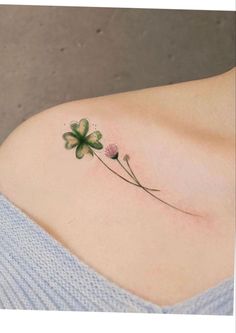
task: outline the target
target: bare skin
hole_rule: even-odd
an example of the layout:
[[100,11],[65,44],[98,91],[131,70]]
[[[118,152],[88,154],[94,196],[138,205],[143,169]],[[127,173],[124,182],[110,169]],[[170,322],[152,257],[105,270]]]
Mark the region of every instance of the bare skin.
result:
[[[173,305],[197,294],[233,275],[234,235],[234,137],[235,69],[220,75],[207,79],[72,102],[59,105],[40,113],[26,121],[13,131],[0,148],[0,191],[75,255],[116,284],[158,305]],[[183,209],[193,212],[201,217],[186,215],[159,202],[140,189],[121,180],[104,167],[96,157],[77,160],[74,151],[65,150],[62,134],[69,130],[70,121],[86,118],[103,133],[102,144],[117,143],[121,156],[127,153],[131,156],[130,162],[141,183],[161,190],[161,198]],[[114,170],[122,172],[114,161],[107,159],[102,152],[97,152]]]

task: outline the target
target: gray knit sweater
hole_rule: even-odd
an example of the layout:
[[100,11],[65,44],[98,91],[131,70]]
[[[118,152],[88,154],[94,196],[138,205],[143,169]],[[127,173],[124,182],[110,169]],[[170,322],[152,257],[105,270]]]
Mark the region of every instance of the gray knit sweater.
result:
[[134,295],[105,278],[72,254],[37,224],[33,221],[3,195],[0,193],[0,309],[22,309],[92,311],[133,312],[156,313],[233,315],[233,293],[234,281],[233,277],[184,302],[171,306],[160,307]]

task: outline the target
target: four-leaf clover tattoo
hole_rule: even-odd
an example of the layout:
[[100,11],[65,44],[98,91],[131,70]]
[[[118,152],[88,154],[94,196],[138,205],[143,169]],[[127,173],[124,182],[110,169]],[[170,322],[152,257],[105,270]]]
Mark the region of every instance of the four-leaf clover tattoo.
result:
[[82,119],[78,122],[75,122],[70,125],[72,132],[67,132],[63,134],[63,138],[65,141],[65,149],[71,149],[76,148],[75,152],[76,158],[81,159],[87,154],[92,156],[96,156],[99,161],[110,171],[121,179],[128,183],[140,188],[152,197],[166,205],[172,208],[188,215],[197,216],[194,214],[179,208],[165,201],[152,192],[160,192],[160,189],[150,188],[145,186],[139,181],[132,168],[130,162],[130,155],[125,154],[123,158],[123,162],[120,160],[118,146],[115,144],[109,144],[105,149],[105,156],[117,162],[122,169],[124,170],[128,177],[128,179],[114,170],[94,151],[103,149],[103,144],[99,141],[102,139],[102,135],[100,131],[95,131],[88,135],[89,129],[89,123],[87,119]]
[[87,134],[89,130],[89,123],[87,119],[82,119],[78,122],[80,123],[75,123],[71,124],[71,128],[72,132],[67,132],[63,134],[63,137],[66,141],[65,148],[70,149],[76,147],[76,156],[78,159],[82,159],[86,153],[87,154],[94,155],[94,152],[92,148],[101,150],[103,147],[102,143],[98,141],[102,138],[102,135],[100,131],[95,131],[92,133],[88,135]]

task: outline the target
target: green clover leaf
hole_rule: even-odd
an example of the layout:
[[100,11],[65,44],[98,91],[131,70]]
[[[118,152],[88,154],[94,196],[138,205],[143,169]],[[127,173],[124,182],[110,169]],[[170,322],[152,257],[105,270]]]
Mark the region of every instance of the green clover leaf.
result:
[[103,148],[103,144],[99,141],[102,137],[102,135],[100,131],[95,131],[88,135],[87,136],[89,129],[89,123],[87,119],[82,119],[77,123],[72,123],[70,127],[71,127],[72,132],[67,132],[63,134],[63,138],[66,142],[65,143],[65,148],[67,149],[71,149],[76,147],[76,158],[81,159],[85,156],[83,155],[89,154],[93,157],[94,153],[92,148],[99,150]]

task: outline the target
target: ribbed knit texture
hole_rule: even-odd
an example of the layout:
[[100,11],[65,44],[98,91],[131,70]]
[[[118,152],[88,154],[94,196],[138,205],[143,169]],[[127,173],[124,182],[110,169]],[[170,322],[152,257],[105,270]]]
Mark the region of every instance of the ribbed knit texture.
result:
[[218,285],[184,302],[171,306],[161,307],[144,300],[120,287],[107,279],[77,258],[4,196],[0,193],[0,309],[22,309],[88,311],[127,312],[197,314],[233,315],[233,290],[234,282],[233,278],[224,281]]

